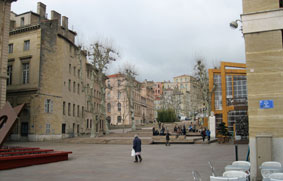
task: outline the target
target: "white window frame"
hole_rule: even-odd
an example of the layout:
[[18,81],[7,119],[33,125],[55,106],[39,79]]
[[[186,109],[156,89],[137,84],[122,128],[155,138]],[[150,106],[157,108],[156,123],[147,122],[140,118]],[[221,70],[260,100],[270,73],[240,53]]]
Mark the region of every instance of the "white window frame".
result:
[[30,40],[25,40],[24,43],[24,51],[26,51],[30,50]]
[[23,78],[22,76],[23,80],[22,78],[23,84],[28,84],[29,82],[29,73],[30,63],[28,62],[26,63],[22,63],[22,74]]
[[53,111],[53,101],[50,99],[46,99],[45,102],[45,107],[44,105],[45,111],[45,113],[52,113]]

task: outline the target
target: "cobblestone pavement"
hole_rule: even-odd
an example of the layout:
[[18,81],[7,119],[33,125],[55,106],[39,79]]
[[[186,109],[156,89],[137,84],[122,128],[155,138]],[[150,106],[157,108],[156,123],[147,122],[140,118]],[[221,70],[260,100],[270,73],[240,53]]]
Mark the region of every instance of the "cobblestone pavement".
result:
[[[59,151],[71,151],[74,153],[69,156],[69,160],[60,162],[53,163],[0,171],[0,180],[5,181],[85,181],[146,181],[193,181],[192,170],[197,170],[204,181],[209,180],[210,170],[208,163],[209,159],[215,162],[216,174],[220,175],[224,170],[224,166],[235,160],[234,145],[227,145],[215,143],[211,144],[172,145],[167,147],[163,145],[144,145],[142,148],[143,163],[133,163],[133,157],[130,157],[131,145],[80,144],[73,144],[50,142],[13,142],[5,145],[13,145],[31,147],[49,148]],[[239,145],[239,160],[245,159],[248,148],[248,145]]]

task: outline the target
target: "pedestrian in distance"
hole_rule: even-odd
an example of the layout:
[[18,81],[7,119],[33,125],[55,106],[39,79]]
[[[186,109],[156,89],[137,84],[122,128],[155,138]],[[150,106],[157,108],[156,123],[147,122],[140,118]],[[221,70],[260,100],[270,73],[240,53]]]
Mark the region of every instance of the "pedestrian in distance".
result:
[[152,130],[153,136],[157,135],[156,134],[155,127],[153,127]]
[[170,134],[168,130],[167,129],[166,136],[166,146],[170,146],[169,140],[170,142]]
[[183,125],[183,130],[182,131],[185,138],[186,138],[186,127],[187,126]]
[[206,134],[206,129],[203,129],[201,132],[201,135],[204,143],[205,140]]
[[211,133],[209,129],[206,130],[206,135],[209,143],[210,140],[210,135]]
[[135,161],[133,162],[137,163],[138,161],[138,157],[139,159],[139,161],[142,162],[141,151],[141,139],[137,136],[139,135],[135,135],[133,142],[133,148],[135,151]]
[[174,129],[175,134],[177,131],[177,126],[175,124]]

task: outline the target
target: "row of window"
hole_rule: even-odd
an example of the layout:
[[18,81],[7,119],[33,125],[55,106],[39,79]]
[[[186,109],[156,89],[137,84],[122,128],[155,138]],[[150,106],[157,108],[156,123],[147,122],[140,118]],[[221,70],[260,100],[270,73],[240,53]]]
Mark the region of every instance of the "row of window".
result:
[[[107,105],[107,112],[110,113],[111,111],[111,105],[109,102]],[[120,113],[121,110],[121,103],[117,103],[117,108]]]
[[92,112],[98,111],[99,109],[99,105],[101,104],[94,102],[93,104],[89,101],[87,101],[87,111]]
[[[83,119],[84,115],[84,106],[81,106],[81,115],[80,112],[80,107],[78,104],[77,107],[74,103],[73,105],[70,103],[68,103],[68,107],[67,110],[68,108],[67,112],[68,110],[67,114],[68,116],[79,117],[81,116]],[[67,102],[63,101],[63,115],[66,115],[66,103]],[[72,111],[71,109],[72,107]]]
[[[78,77],[79,78],[81,77],[80,73],[81,75],[81,70],[78,68],[77,70],[75,65],[73,68],[73,75]],[[73,65],[69,64],[69,73],[72,74],[72,66]]]
[[[30,40],[25,40],[23,46],[23,50],[26,51],[30,50]],[[8,45],[8,52],[9,54],[13,53],[14,48],[14,44],[12,43]]]
[[[27,84],[29,83],[30,65],[29,63],[22,63],[22,82],[23,84]],[[13,79],[13,67],[12,65],[8,65],[7,70],[7,77],[8,75],[7,81],[7,85],[12,85]]]
[[[118,90],[117,93],[117,99],[120,99],[121,97],[121,91]],[[111,99],[111,93],[110,90],[107,94],[107,99]]]
[[[119,78],[117,81],[117,85],[118,87],[121,86],[121,80]],[[110,88],[111,88],[111,84],[109,79],[107,82],[107,87]]]

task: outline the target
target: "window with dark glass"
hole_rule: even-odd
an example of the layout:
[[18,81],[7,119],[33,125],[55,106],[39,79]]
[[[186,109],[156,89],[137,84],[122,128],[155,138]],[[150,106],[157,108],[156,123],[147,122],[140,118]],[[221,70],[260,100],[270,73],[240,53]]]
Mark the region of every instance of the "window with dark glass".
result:
[[118,103],[117,107],[118,105],[118,110],[120,113],[121,109],[121,103]]
[[28,84],[29,82],[29,63],[23,63],[22,65],[23,71],[22,69],[23,80],[23,84]]
[[30,40],[26,40],[25,42],[24,40],[24,51],[26,51],[30,49]]
[[7,85],[12,85],[12,65],[8,65],[7,70],[7,74],[8,78],[7,81]]
[[65,115],[65,108],[66,104],[67,103],[63,102],[63,115]]
[[71,114],[71,103],[68,103],[68,116],[72,115]]
[[66,132],[66,124],[64,122],[62,125],[62,134],[65,134]]
[[77,105],[77,117],[81,116],[80,115],[80,107],[81,106]]
[[111,110],[111,104],[109,102],[107,105],[107,112],[109,112],[110,114]]
[[25,22],[25,21],[24,17],[21,17],[21,19],[20,26],[24,26]]
[[8,53],[11,53],[9,54],[13,53],[13,44],[9,44],[8,47]]

